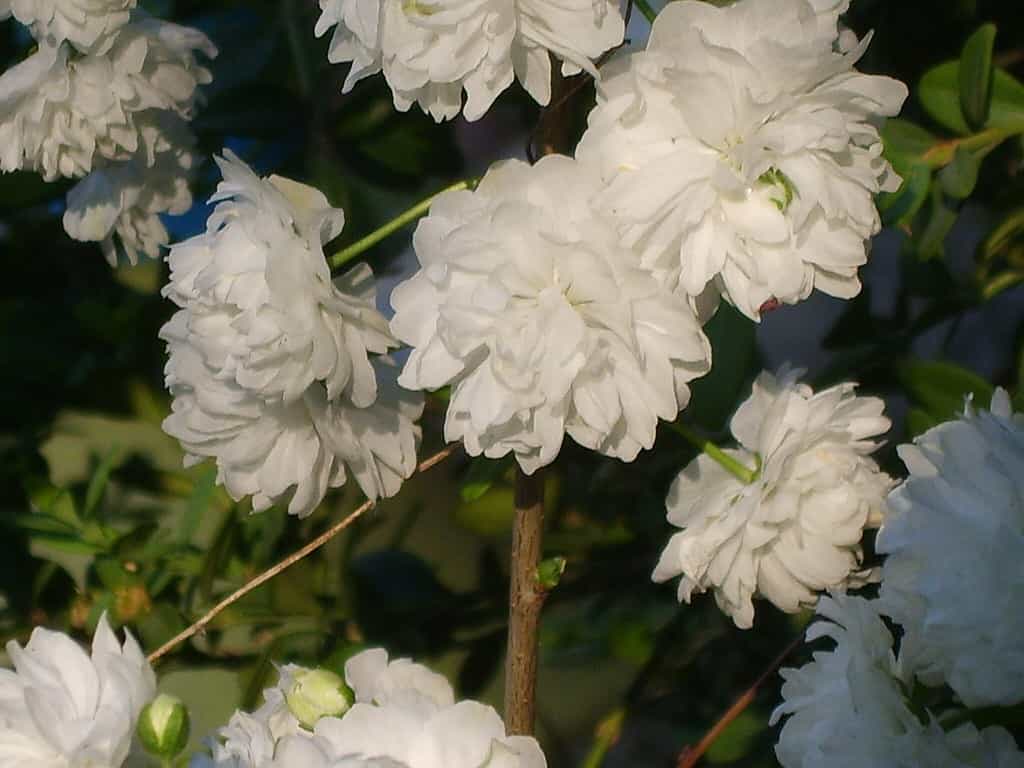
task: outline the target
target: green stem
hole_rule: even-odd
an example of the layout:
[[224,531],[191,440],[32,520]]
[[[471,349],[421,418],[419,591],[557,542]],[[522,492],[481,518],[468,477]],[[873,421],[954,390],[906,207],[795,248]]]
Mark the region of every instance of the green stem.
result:
[[634,6],[640,10],[648,21],[649,23],[653,24],[657,15],[657,11],[645,0],[633,0]]
[[682,423],[676,422],[670,425],[674,430],[696,447],[706,454],[743,483],[749,484],[756,480],[759,474],[760,466],[753,471],[729,455],[713,442],[701,436]]
[[331,268],[335,270],[394,233],[420,217],[428,211],[430,206],[437,197],[448,192],[462,190],[470,190],[474,189],[479,179],[468,179],[455,183],[417,203],[376,230],[329,257],[328,262]]
[[987,129],[978,133],[938,143],[925,152],[922,158],[931,168],[940,168],[950,164],[958,148],[981,153],[983,155],[990,152],[1005,140],[1024,131],[1024,125],[1017,127],[996,127]]

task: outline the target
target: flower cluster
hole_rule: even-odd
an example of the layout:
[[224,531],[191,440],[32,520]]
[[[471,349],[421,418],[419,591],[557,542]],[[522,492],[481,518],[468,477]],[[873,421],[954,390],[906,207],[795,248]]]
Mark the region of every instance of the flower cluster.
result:
[[551,155],[532,166],[513,160],[492,167],[475,191],[448,192],[436,200],[416,230],[413,242],[421,269],[392,293],[394,335],[414,347],[398,383],[417,390],[453,386],[444,430],[447,441],[463,440],[469,453],[493,458],[512,453],[528,473],[554,460],[566,434],[588,448],[629,461],[654,442],[658,419],[673,420],[689,400],[688,382],[710,369],[710,347],[688,302],[665,287],[635,259],[632,251],[619,247],[614,234],[586,202],[593,179],[572,158]]
[[1024,600],[1024,567],[1020,564],[1024,543],[1024,415],[1013,414],[1006,392],[998,389],[989,413],[968,407],[961,418],[933,428],[899,451],[910,477],[889,496],[889,514],[878,536],[877,549],[887,555],[883,568],[879,610],[903,626],[901,655],[908,669],[927,685],[947,684],[968,707],[1009,706],[1024,701],[1024,616],[1019,608]]
[[873,195],[898,188],[900,181],[882,155],[878,118],[897,114],[908,92],[903,84],[885,77],[863,75],[853,68],[870,39],[856,43],[838,32],[837,18],[847,3],[800,0],[745,0],[720,7],[694,0],[669,3],[655,20],[646,50],[609,65],[598,85],[598,100],[577,155],[597,168],[605,186],[596,194],[598,207],[615,220],[623,242],[642,251],[644,262],[667,270],[673,283],[692,297],[713,289],[748,316],[759,320],[762,305],[799,302],[816,289],[848,299],[861,289],[856,270],[866,261],[866,242],[881,226]]
[[[343,88],[347,91],[363,78],[382,71],[393,93],[395,108],[406,111],[416,102],[437,121],[454,118],[461,110],[469,121],[481,118],[501,92],[517,79],[537,102],[546,106],[551,96],[551,53],[562,60],[562,73],[569,75],[585,70],[596,75],[592,60],[623,42],[624,26],[618,3],[611,0],[497,0],[469,3],[452,0],[405,0],[396,3],[377,0],[319,0],[322,13],[315,30],[319,37],[335,26],[329,53],[330,61],[352,63]],[[464,109],[462,103],[463,90],[467,96]]]
[[345,663],[345,682],[355,702],[330,715],[339,699],[334,687],[321,689],[322,696],[309,698],[302,705],[330,703],[313,723],[301,723],[292,710],[297,677],[311,674],[293,666],[284,668],[278,685],[265,691],[265,704],[254,713],[237,712],[213,744],[212,757],[194,757],[191,768],[480,768],[499,765],[505,768],[545,768],[547,760],[532,737],[508,736],[501,718],[491,707],[472,701],[455,702],[453,690],[445,678],[406,659],[390,660],[382,648],[360,652]]
[[206,232],[173,246],[168,259],[172,273],[163,293],[181,308],[160,331],[170,350],[165,379],[175,401],[163,428],[185,446],[188,462],[216,458],[219,480],[236,500],[251,494],[255,511],[286,500],[291,513],[303,516],[312,512],[329,488],[344,484],[347,465],[369,498],[392,495],[415,468],[422,397],[399,389],[394,381],[398,370],[383,354],[395,344],[375,303],[372,273],[364,264],[333,282],[321,246],[340,232],[345,218],[318,190],[277,176],[261,179],[231,153],[218,161],[224,177],[211,201],[217,202]]
[[799,371],[784,369],[776,376],[764,371],[754,383],[752,396],[739,407],[729,426],[740,447],[726,451],[731,459],[757,471],[754,480],[746,484],[706,454],[701,454],[676,477],[667,496],[668,521],[684,530],[672,536],[652,576],[658,582],[680,575],[679,599],[689,601],[694,591],[712,590],[719,606],[743,629],[753,625],[753,595],[761,595],[788,613],[814,605],[821,590],[863,585],[872,572],[861,567],[863,530],[880,526],[884,499],[893,482],[869,456],[879,445],[871,439],[888,431],[891,422],[883,415],[884,403],[879,398],[855,396],[853,384],[842,384],[817,393],[798,381]]
[[123,645],[118,641],[103,614],[97,627],[89,655],[67,635],[37,627],[24,648],[12,640],[7,646],[7,653],[15,670],[0,669],[0,764],[22,768],[119,768],[131,752],[135,725],[143,708],[155,695],[155,677],[136,641],[127,631]]
[[156,257],[169,238],[158,214],[184,212],[192,204],[187,182],[196,158],[193,150],[195,139],[188,124],[199,97],[197,87],[211,80],[210,72],[196,61],[197,52],[213,58],[217,49],[200,31],[155,19],[134,8],[134,0],[11,0],[0,4],[0,16],[11,15],[28,26],[39,43],[35,52],[0,76],[0,171],[37,170],[47,181],[62,177],[83,179],[69,192],[65,228],[75,239],[101,242],[108,261],[117,264],[116,236],[129,262],[136,263],[140,255]]
[[782,670],[784,702],[772,713],[772,724],[788,715],[776,747],[777,758],[785,768],[857,768],[871,766],[957,768],[1024,765],[1024,754],[1018,749],[1012,735],[1002,727],[992,725],[980,731],[969,721],[946,732],[930,711],[923,722],[912,710],[906,694],[908,687],[905,667],[893,652],[893,637],[879,616],[874,601],[838,594],[820,599],[818,612],[822,619],[811,626],[807,633],[808,642],[827,636],[836,642],[834,650],[814,652],[813,660],[799,669]]
[[[963,767],[1024,766],[1024,757],[1010,733],[995,725],[978,732],[959,707],[1011,706],[1024,700],[1024,644],[1018,604],[1022,596],[1021,548],[1024,543],[1024,417],[1012,413],[1007,393],[997,390],[990,412],[978,412],[968,405],[961,419],[939,425],[899,450],[911,476],[889,494],[887,517],[877,537],[877,549],[886,555],[879,598],[871,600],[840,595],[820,600],[819,613],[831,621],[813,624],[806,638],[833,637],[836,649],[814,654],[813,660],[800,669],[784,670],[783,702],[773,714],[773,722],[788,714],[776,751],[785,768],[870,765]],[[942,695],[913,698],[921,685],[948,686],[957,699],[944,709]],[[893,637],[879,616],[885,614],[901,626],[899,654],[895,655]],[[922,715],[922,701],[931,702]]]

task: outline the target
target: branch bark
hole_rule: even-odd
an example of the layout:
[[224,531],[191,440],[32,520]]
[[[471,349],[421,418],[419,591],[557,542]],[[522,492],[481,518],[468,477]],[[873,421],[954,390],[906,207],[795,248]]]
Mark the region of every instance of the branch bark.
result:
[[695,768],[702,757],[724,731],[754,700],[760,688],[776,671],[791,653],[803,643],[805,634],[799,633],[762,672],[754,683],[739,696],[730,707],[706,733],[695,747],[686,745],[677,758],[677,768]]
[[515,512],[511,561],[509,622],[505,678],[505,719],[509,734],[531,735],[534,729],[536,684],[538,661],[538,632],[541,611],[546,594],[537,581],[537,567],[541,558],[544,515],[544,486],[543,469],[528,476],[517,466],[515,482]]

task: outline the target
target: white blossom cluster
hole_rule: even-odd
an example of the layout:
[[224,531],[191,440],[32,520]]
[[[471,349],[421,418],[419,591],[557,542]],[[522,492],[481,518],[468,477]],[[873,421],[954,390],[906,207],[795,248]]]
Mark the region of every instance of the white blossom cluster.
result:
[[815,289],[848,299],[860,291],[857,269],[866,262],[866,241],[881,229],[874,194],[897,189],[900,181],[884,158],[877,126],[881,118],[897,114],[908,93],[904,85],[887,77],[863,75],[853,68],[871,38],[856,42],[849,31],[840,36],[836,19],[847,3],[800,0],[743,0],[720,7],[695,0],[668,3],[654,22],[646,50],[610,64],[598,84],[598,100],[577,155],[597,168],[605,185],[596,195],[598,207],[615,221],[623,242],[640,250],[644,263],[667,270],[671,282],[693,297],[712,289],[753,319],[759,319],[762,306],[802,301]]
[[877,549],[887,557],[883,566],[879,610],[902,626],[901,655],[907,668],[927,685],[948,685],[968,707],[1011,706],[1024,700],[1024,586],[1024,415],[1013,413],[1006,391],[997,389],[989,411],[977,411],[968,405],[962,418],[936,426],[899,450],[910,477],[889,496],[889,514],[878,536]]
[[135,8],[136,0],[5,0],[0,3],[0,19],[10,16],[27,25],[38,43],[35,52],[0,76],[0,171],[30,170],[39,172],[47,181],[62,177],[82,180],[69,192],[63,226],[77,240],[100,242],[106,258],[114,266],[120,250],[133,265],[141,255],[155,258],[170,238],[158,215],[182,213],[191,206],[188,178],[197,161],[189,122],[199,100],[198,86],[210,82],[210,72],[197,62],[197,54],[213,57],[218,51],[200,31],[159,20]]
[[174,399],[163,429],[183,443],[189,464],[211,457],[217,461],[218,480],[235,500],[251,495],[255,512],[281,502],[299,517],[311,514],[329,488],[341,487],[350,471],[369,498],[392,495],[415,468],[420,429],[415,423],[423,408],[422,396],[396,387],[397,367],[383,354],[396,344],[376,306],[372,272],[363,264],[333,281],[321,246],[341,232],[345,218],[317,189],[277,176],[262,179],[230,152],[217,161],[224,177],[211,201],[217,203],[204,233],[172,246],[169,256],[170,280],[163,292],[180,308],[159,333],[168,344],[166,383]]
[[330,61],[352,63],[343,87],[346,93],[361,79],[382,71],[393,93],[395,108],[405,112],[415,103],[439,122],[463,113],[467,120],[476,120],[485,114],[499,94],[517,80],[538,103],[548,105],[551,95],[551,54],[562,61],[562,74],[572,75],[584,70],[596,75],[594,60],[623,41],[624,25],[618,3],[611,0],[488,0],[473,3],[459,0],[320,0],[321,14],[315,30],[318,37],[335,27],[328,52]]
[[[821,617],[807,632],[808,642],[827,636],[836,642],[834,650],[814,652],[812,661],[800,668],[782,670],[784,702],[772,713],[772,724],[787,716],[775,751],[783,768],[862,768],[866,766],[887,766],[894,768],[1021,768],[1024,758],[1010,733],[1001,726],[989,726],[980,731],[969,721],[945,731],[937,714],[927,711],[922,715],[913,710],[907,693],[911,688],[902,652],[898,659],[893,649],[893,637],[877,612],[876,601],[840,594],[820,600],[818,610]],[[1000,660],[989,658],[989,665],[997,669]]]
[[0,764],[12,768],[120,768],[133,751],[133,735],[140,712],[156,693],[155,677],[135,639],[126,631],[123,645],[118,640],[103,614],[97,627],[89,654],[67,635],[37,627],[25,648],[14,641],[8,642],[6,651],[14,670],[0,669]]
[[703,452],[675,478],[666,500],[669,522],[682,529],[671,537],[652,575],[657,582],[680,576],[679,599],[689,602],[694,592],[712,591],[719,606],[743,629],[753,626],[753,597],[759,594],[787,613],[813,606],[822,590],[862,586],[873,574],[861,565],[863,531],[880,526],[885,497],[893,483],[869,455],[880,445],[873,440],[891,427],[880,398],[856,396],[854,384],[841,384],[817,393],[797,379],[801,372],[784,368],[777,376],[764,371],[754,383],[751,397],[739,407],[729,426],[740,447],[726,451],[733,460],[757,473],[752,482],[745,483]]
[[[1024,629],[1019,609],[1024,578],[1020,555],[1024,545],[1024,416],[1012,412],[1007,392],[998,389],[988,412],[967,407],[961,419],[941,424],[898,450],[910,476],[888,495],[888,513],[877,538],[877,549],[886,555],[878,600],[838,595],[820,600],[819,613],[831,622],[818,622],[808,631],[808,641],[827,635],[837,641],[834,651],[815,653],[812,661],[799,669],[784,670],[783,703],[774,711],[773,722],[788,714],[776,750],[784,768],[878,765],[1001,768],[1024,766],[1024,755],[1009,732],[995,725],[979,731],[962,714],[962,708],[1014,706],[1024,700]],[[955,698],[950,707],[924,711],[912,698],[920,686],[948,686]],[[893,637],[880,616],[889,616],[900,628],[899,654],[895,654]]]
[[[873,196],[900,183],[881,154],[878,123],[899,110],[907,89],[895,80],[859,74],[853,67],[866,46],[838,28],[846,3],[803,0],[742,0],[721,8],[693,0],[668,3],[654,23],[647,49],[607,63],[598,80],[598,100],[575,157],[545,158],[531,167],[508,161],[492,167],[475,191],[450,192],[437,199],[413,238],[420,270],[392,295],[394,334],[413,348],[399,383],[418,390],[452,386],[445,428],[447,440],[461,440],[470,454],[495,458],[512,452],[527,473],[554,461],[566,434],[590,449],[628,461],[653,443],[659,419],[673,421],[689,401],[688,382],[711,369],[710,348],[700,329],[723,297],[757,320],[762,306],[804,300],[815,287],[848,299],[859,291],[857,271],[880,224]],[[785,572],[800,527],[785,535],[787,503],[779,499],[766,530],[756,520],[723,536],[737,546],[744,535],[765,537],[743,577],[729,588],[738,622],[750,622],[749,597],[760,584],[790,610],[813,601],[813,591],[845,582],[859,556],[857,542],[888,481],[863,470],[828,519],[843,524],[825,536],[842,555],[819,567],[809,550]],[[334,40],[358,62],[351,31],[375,16],[358,3],[324,2],[324,18],[347,19]],[[389,5],[386,14],[425,13],[425,24],[452,18],[442,5]],[[778,540],[779,556],[760,557],[765,543]],[[387,24],[363,26],[386,40]],[[864,436],[854,436],[853,454],[865,452]],[[356,63],[349,77],[370,71]],[[784,585],[795,580],[805,586],[795,592]]]
[[278,685],[264,692],[265,704],[253,713],[237,712],[212,743],[212,756],[193,757],[192,768],[546,768],[546,759],[534,738],[507,735],[503,721],[493,708],[474,701],[455,702],[453,689],[444,677],[406,659],[389,660],[384,649],[371,649],[355,655],[345,663],[345,680],[355,702],[336,711],[336,692],[324,689],[304,695],[303,709],[322,703],[325,714],[306,726],[293,714],[293,694],[298,667],[285,667]]
[[673,419],[689,400],[687,382],[709,370],[710,348],[689,303],[664,287],[617,243],[613,233],[587,203],[586,191],[592,182],[585,169],[569,157],[551,155],[532,166],[515,160],[493,166],[475,191],[450,192],[440,197],[415,232],[414,244],[421,268],[412,278],[395,289],[391,299],[396,312],[390,326],[398,338],[414,347],[398,383],[417,390],[453,385],[444,433],[447,441],[463,440],[469,454],[496,457],[512,452],[527,473],[554,460],[565,434],[588,448],[629,461],[654,442],[658,419]]

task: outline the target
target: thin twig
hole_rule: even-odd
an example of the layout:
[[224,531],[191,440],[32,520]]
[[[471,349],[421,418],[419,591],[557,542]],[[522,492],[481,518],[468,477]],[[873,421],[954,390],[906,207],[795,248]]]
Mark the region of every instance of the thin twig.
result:
[[705,734],[695,747],[686,746],[679,755],[676,768],[694,768],[702,757],[727,727],[753,702],[759,689],[775,672],[785,660],[803,642],[804,636],[802,632],[791,641],[774,660],[762,672],[752,685],[745,690],[711,728]]
[[[352,524],[368,511],[375,506],[375,501],[368,500],[347,516],[299,549],[255,577],[215,605],[201,617],[184,630],[166,642],[148,656],[149,663],[153,663],[184,641],[204,630],[209,623],[220,613],[246,595],[321,547]],[[417,466],[416,473],[424,472],[452,455],[457,448],[457,444],[453,444],[430,456]]]
[[537,580],[537,567],[541,557],[544,513],[544,470],[538,470],[532,475],[527,475],[517,466],[515,484],[515,516],[512,547],[508,639],[505,674],[505,720],[510,734],[531,735],[534,731],[536,684],[538,661],[538,631],[541,611],[546,593]]

